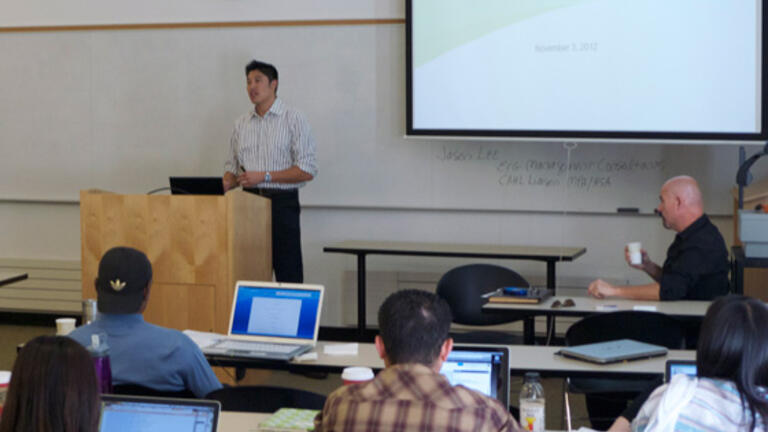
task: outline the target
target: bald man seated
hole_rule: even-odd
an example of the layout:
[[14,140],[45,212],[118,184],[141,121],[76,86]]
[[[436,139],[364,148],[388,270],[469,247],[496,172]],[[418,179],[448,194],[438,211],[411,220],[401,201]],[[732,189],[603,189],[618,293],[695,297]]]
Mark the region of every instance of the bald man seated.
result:
[[650,259],[645,250],[642,250],[642,262],[638,265],[631,265],[627,250],[624,255],[630,266],[644,271],[655,281],[646,285],[624,286],[614,285],[600,279],[593,281],[588,288],[589,294],[597,298],[614,297],[642,300],[676,300],[680,299],[701,300],[709,300],[725,294],[729,291],[728,273],[729,269],[728,254],[725,243],[721,234],[704,213],[701,193],[696,180],[688,176],[679,176],[668,180],[662,187],[657,212],[661,217],[665,228],[673,230],[678,233],[669,248],[666,259],[661,267]]

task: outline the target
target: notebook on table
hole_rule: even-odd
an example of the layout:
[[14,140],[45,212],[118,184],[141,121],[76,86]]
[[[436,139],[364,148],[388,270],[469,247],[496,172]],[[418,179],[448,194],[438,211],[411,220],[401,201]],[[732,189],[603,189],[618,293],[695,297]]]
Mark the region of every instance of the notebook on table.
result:
[[500,289],[489,298],[489,303],[503,303],[526,304],[538,304],[552,296],[552,291],[544,288],[527,288],[507,287]]
[[605,364],[623,361],[640,359],[666,355],[668,351],[666,347],[636,341],[629,339],[622,339],[618,340],[561,348],[557,353],[564,356],[578,359],[600,364]]
[[223,185],[221,177],[170,177],[169,181],[171,189],[171,194],[209,195],[223,195],[224,193]]
[[673,360],[671,359],[666,361],[665,370],[665,382],[669,382],[674,375],[682,373],[693,377],[697,376],[697,366],[695,360]]
[[116,395],[101,395],[101,410],[99,428],[99,432],[216,432],[220,410],[220,405],[218,401],[194,399],[181,399]]
[[205,354],[224,355],[235,357],[269,359],[286,361],[311,349],[316,344],[318,332],[324,288],[320,285],[243,281],[237,281],[231,311],[228,336],[202,349]]
[[509,405],[509,378],[510,374],[509,363],[509,347],[503,346],[489,345],[485,346],[475,345],[455,345],[441,369],[441,373],[446,376],[452,385],[461,385],[484,394],[492,398],[498,399],[505,407]]

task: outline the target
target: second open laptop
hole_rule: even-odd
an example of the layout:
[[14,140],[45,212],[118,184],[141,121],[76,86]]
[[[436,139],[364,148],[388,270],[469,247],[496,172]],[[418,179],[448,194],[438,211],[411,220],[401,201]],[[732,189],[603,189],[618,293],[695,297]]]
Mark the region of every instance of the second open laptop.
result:
[[490,345],[454,345],[453,349],[443,364],[440,372],[447,377],[451,385],[462,385],[498,400],[506,407],[509,403],[509,380],[510,374],[509,359],[510,355],[508,346]]
[[680,360],[670,359],[666,361],[665,368],[665,382],[669,382],[674,375],[679,374],[685,374],[693,377],[697,376],[697,365],[696,360]]
[[324,288],[319,285],[267,282],[238,281],[236,285],[231,312],[228,336],[201,350],[206,354],[217,354],[235,357],[258,358],[278,360],[288,360],[310,349],[316,344],[318,332]]

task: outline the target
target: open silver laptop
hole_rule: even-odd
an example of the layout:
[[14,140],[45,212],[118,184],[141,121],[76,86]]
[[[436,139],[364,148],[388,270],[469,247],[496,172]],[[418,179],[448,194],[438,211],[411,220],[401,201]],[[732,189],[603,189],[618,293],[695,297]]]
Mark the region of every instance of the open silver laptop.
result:
[[211,400],[191,399],[181,399],[117,395],[101,395],[101,406],[99,432],[216,432],[220,410],[220,402]]
[[206,354],[223,355],[235,357],[258,358],[281,360],[288,360],[312,348],[317,341],[324,287],[320,285],[246,281],[237,281],[231,312],[228,336],[201,350]]

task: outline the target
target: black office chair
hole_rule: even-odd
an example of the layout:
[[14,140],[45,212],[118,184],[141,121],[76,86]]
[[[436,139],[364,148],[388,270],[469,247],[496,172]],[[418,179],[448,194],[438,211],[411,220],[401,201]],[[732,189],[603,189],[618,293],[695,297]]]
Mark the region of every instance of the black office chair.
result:
[[308,391],[297,389],[267,386],[233,386],[219,389],[207,394],[206,399],[218,400],[221,404],[224,411],[261,412],[273,412],[282,407],[321,410],[325,403],[325,396]]
[[[473,326],[487,326],[508,323],[532,317],[533,314],[525,312],[484,312],[481,307],[488,301],[482,295],[502,287],[510,286],[529,287],[530,285],[524,278],[514,271],[501,266],[486,264],[471,264],[454,268],[443,275],[437,285],[437,294],[447,301],[451,309],[454,323]],[[463,333],[451,333],[456,342],[464,343],[522,344],[522,337],[506,332],[482,330],[476,330]]]
[[[622,311],[595,315],[584,318],[572,325],[565,334],[565,345],[572,346],[621,339],[629,339],[664,346],[670,349],[682,349],[685,345],[685,331],[683,325],[675,318],[657,312]],[[605,431],[626,407],[628,402],[652,385],[655,380],[639,379],[568,378],[568,391],[585,394],[590,421],[594,429]]]
[[144,386],[136,384],[122,384],[118,385],[114,385],[112,393],[119,395],[149,396],[154,397],[190,398],[197,398],[191,391],[187,389],[180,391],[163,391],[157,390]]

